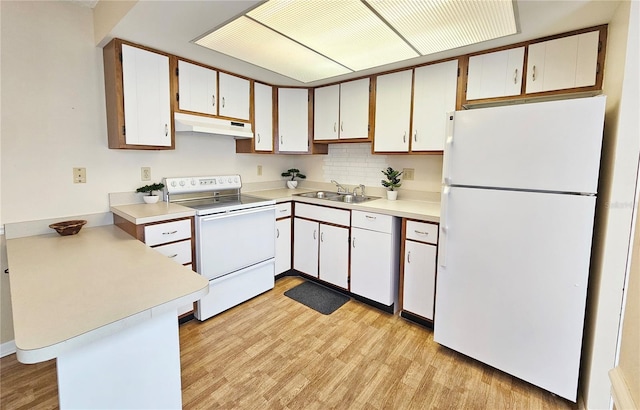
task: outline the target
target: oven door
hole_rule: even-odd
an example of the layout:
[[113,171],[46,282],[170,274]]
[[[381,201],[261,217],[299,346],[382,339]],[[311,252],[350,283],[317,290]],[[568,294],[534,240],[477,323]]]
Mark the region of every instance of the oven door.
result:
[[275,206],[260,207],[217,214],[196,217],[196,250],[197,272],[211,280],[275,257]]

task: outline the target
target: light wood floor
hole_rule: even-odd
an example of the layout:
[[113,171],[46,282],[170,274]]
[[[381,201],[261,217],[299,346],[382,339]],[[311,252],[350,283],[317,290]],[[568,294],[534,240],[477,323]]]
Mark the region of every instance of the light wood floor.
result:
[[[275,289],[223,314],[204,322],[192,321],[180,326],[183,399],[184,409],[268,409],[359,409],[576,409],[574,404],[434,343],[431,330],[352,300],[330,315],[325,316],[284,296],[284,291],[302,282],[299,277],[284,277],[277,282]],[[58,407],[55,367],[55,360],[33,365],[22,365],[11,355],[0,360],[0,409],[53,409]]]

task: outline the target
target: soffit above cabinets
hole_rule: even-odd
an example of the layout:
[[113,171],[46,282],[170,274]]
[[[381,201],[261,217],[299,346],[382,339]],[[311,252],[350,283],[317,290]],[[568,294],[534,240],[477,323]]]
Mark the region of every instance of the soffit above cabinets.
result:
[[193,41],[197,44],[306,83],[364,70],[506,36],[517,33],[513,0],[454,1],[449,0],[270,0]]

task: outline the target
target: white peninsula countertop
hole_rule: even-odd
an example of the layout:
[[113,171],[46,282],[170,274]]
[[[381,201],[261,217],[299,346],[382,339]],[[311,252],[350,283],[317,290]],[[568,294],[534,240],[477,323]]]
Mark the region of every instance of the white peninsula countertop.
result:
[[153,317],[199,299],[208,293],[208,281],[191,270],[172,261],[113,225],[82,229],[77,235],[61,236],[55,233],[7,240],[7,245],[17,358],[24,363],[35,363],[54,358],[71,350],[140,323]]

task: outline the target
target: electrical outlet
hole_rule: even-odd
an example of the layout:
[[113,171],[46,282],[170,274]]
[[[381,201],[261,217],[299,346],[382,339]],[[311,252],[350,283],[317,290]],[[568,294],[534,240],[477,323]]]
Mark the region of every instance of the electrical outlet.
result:
[[141,180],[144,181],[150,181],[151,179],[151,168],[149,167],[141,167]]
[[404,168],[403,171],[402,179],[409,181],[410,180],[414,180],[414,169],[412,168]]
[[86,168],[73,168],[73,182],[76,183],[86,183]]
[[257,174],[258,176],[262,176],[262,165],[257,165]]

